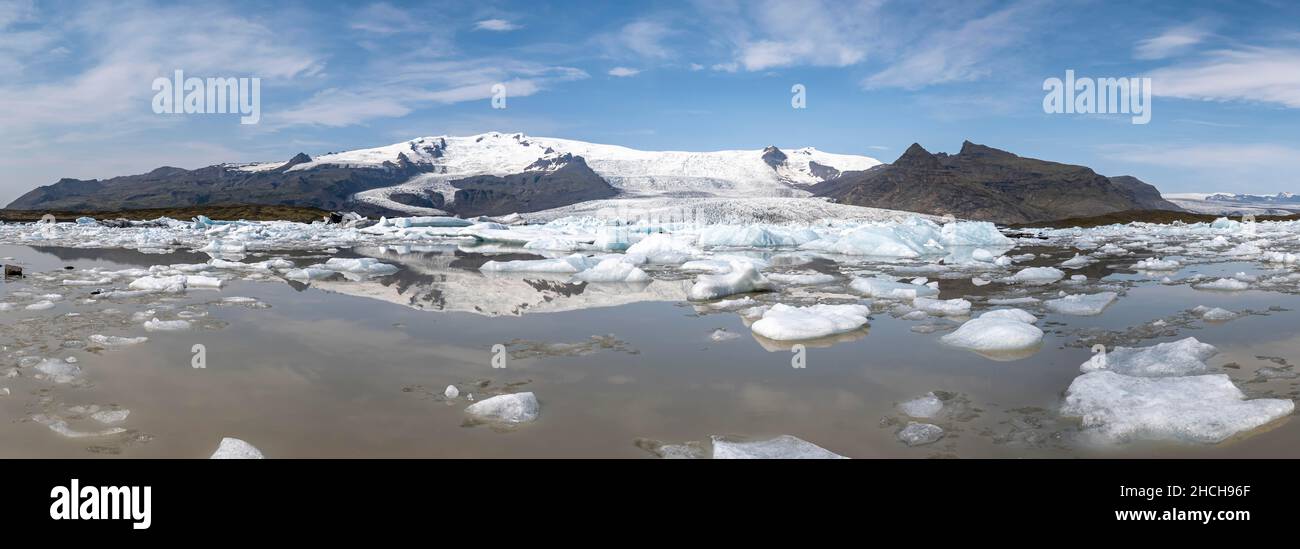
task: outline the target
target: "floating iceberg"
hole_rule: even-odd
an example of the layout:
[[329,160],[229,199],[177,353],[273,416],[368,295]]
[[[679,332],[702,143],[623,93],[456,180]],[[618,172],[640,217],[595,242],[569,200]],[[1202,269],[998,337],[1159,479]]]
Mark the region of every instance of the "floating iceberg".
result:
[[1193,285],[1194,288],[1202,290],[1225,291],[1243,291],[1249,289],[1250,285],[1246,282],[1232,278],[1221,278],[1211,282],[1197,284]]
[[591,267],[593,260],[580,254],[574,254],[563,258],[552,259],[501,261],[489,261],[480,266],[480,271],[487,272],[514,272],[537,273],[578,273]]
[[1292,414],[1295,405],[1291,400],[1275,399],[1246,400],[1244,395],[1226,375],[1208,375],[1154,378],[1129,376],[1110,371],[1102,370],[1080,375],[1070,384],[1060,413],[1065,417],[1081,417],[1084,429],[1106,442],[1116,443],[1139,439],[1186,441],[1202,443],[1218,443],[1236,434],[1252,430]]
[[578,273],[574,276],[574,280],[589,282],[627,282],[631,283],[651,281],[651,277],[644,271],[621,257],[606,258],[593,267]]
[[926,286],[895,281],[890,279],[876,277],[878,278],[855,278],[850,284],[851,289],[867,297],[872,297],[882,299],[897,299],[910,300],[920,297],[938,296],[939,290]]
[[923,297],[917,297],[911,305],[918,310],[923,311],[929,314],[939,316],[963,316],[969,314],[971,307],[971,302],[963,299],[957,299],[941,300]]
[[1203,373],[1209,369],[1204,361],[1214,356],[1219,351],[1212,345],[1202,343],[1192,336],[1182,340],[1139,348],[1117,347],[1109,353],[1098,353],[1079,367],[1083,373],[1101,370],[1108,370],[1129,376],[1150,377],[1180,376]]
[[371,276],[383,276],[398,272],[398,267],[383,263],[376,259],[368,258],[332,258],[326,261],[323,268],[332,271]]
[[1022,270],[1007,278],[1006,280],[1013,283],[1021,283],[1029,285],[1044,285],[1053,283],[1062,279],[1065,275],[1064,271],[1051,267],[1031,267]]
[[690,289],[687,297],[691,300],[700,301],[716,299],[736,294],[768,290],[772,288],[771,284],[758,270],[752,263],[732,260],[730,264],[731,268],[729,272],[720,274],[700,275],[694,285]]
[[684,239],[663,233],[655,233],[628,247],[624,253],[636,263],[673,264],[682,264],[703,254],[700,250]]
[[830,274],[818,273],[792,273],[782,274],[778,273],[765,275],[768,279],[782,284],[795,285],[818,285],[827,284],[835,281],[836,277]]
[[776,304],[766,311],[761,318],[750,327],[755,334],[770,339],[780,341],[805,340],[826,337],[859,329],[867,323],[870,310],[867,306],[854,304],[842,305],[819,304],[806,307],[793,307],[782,304]]
[[908,416],[916,418],[929,418],[938,414],[943,409],[943,402],[932,391],[919,397],[900,403],[898,406],[899,411]]
[[1138,261],[1133,267],[1135,270],[1156,271],[1175,271],[1180,269],[1181,265],[1178,261],[1154,257]]
[[222,439],[217,450],[211,455],[209,459],[264,459],[262,452],[252,445],[245,441],[235,438],[226,437]]
[[819,235],[814,230],[758,225],[710,225],[699,231],[698,245],[704,247],[792,247],[801,245],[818,239]]
[[178,320],[164,321],[154,318],[143,324],[144,329],[151,332],[156,331],[181,331],[191,329],[191,322],[187,320]]
[[94,334],[87,338],[93,343],[109,347],[117,347],[135,345],[148,341],[148,337],[131,337],[109,336]]
[[1000,318],[995,316],[975,318],[967,321],[955,331],[940,338],[943,343],[949,345],[970,350],[995,360],[1012,360],[1022,358],[1036,352],[1040,348],[1044,334],[1041,329],[1029,323],[1009,318]]
[[944,435],[943,429],[936,425],[924,423],[910,422],[898,433],[898,438],[903,442],[909,446],[919,446],[933,443],[941,439]]
[[466,408],[465,413],[472,418],[480,421],[510,424],[528,423],[536,420],[539,414],[539,404],[533,392],[520,393],[495,396],[475,403]]
[[783,435],[771,439],[755,441],[738,441],[718,436],[712,436],[712,459],[845,459],[846,458],[807,441],[788,435]]
[[1011,308],[1009,309],[1000,309],[988,311],[980,315],[979,318],[996,319],[1007,319],[1032,324],[1038,320],[1033,314],[1018,308]]
[[1045,301],[1044,306],[1055,313],[1080,316],[1094,316],[1100,314],[1117,299],[1118,294],[1114,292],[1103,292],[1095,294],[1072,294],[1059,299]]

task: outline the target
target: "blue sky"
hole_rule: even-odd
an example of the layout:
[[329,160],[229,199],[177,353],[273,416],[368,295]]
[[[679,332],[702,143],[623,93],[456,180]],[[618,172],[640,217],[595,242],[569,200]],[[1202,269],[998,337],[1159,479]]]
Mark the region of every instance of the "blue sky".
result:
[[[222,162],[286,159],[300,151],[310,154],[382,145],[425,135],[515,132],[619,144],[637,148],[692,150],[812,146],[831,152],[866,154],[890,162],[914,141],[933,151],[955,152],[966,139],[1040,158],[1088,165],[1107,175],[1133,174],[1169,192],[1214,191],[1261,192],[1300,191],[1300,3],[1285,0],[1232,2],[1052,1],[655,1],[278,2],[85,2],[0,0],[0,204],[61,177],[96,178],[144,172],[163,164],[191,168]],[[198,77],[260,76],[262,123],[242,126],[235,116],[154,114],[151,82],[177,69]],[[1044,78],[1063,77],[1067,68],[1089,77],[1151,77],[1155,91],[1150,125],[1133,125],[1127,115],[1049,115],[1042,110]],[[507,82],[507,109],[491,109],[491,86]],[[791,88],[796,83],[807,89],[807,109],[791,109]]]

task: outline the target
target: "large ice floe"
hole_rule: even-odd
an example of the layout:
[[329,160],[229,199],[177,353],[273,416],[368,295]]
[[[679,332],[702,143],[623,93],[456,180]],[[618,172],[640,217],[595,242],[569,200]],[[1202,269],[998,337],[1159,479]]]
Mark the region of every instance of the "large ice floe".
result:
[[1294,402],[1284,399],[1248,399],[1226,374],[1204,374],[1209,368],[1204,361],[1217,354],[1216,348],[1192,338],[1141,348],[1118,347],[1111,353],[1101,352],[1080,366],[1082,374],[1073,381],[1067,390],[1061,414],[1068,417],[1080,417],[1085,430],[1102,441],[1112,443],[1136,440],[1169,440],[1205,443],[1216,443],[1271,423],[1294,412]]
[[1035,326],[1036,318],[1031,314],[1020,309],[1003,309],[986,312],[979,317],[966,321],[955,331],[942,337],[941,341],[945,344],[969,350],[993,360],[1005,361],[1022,359],[1035,354],[1041,347],[1044,334],[1042,330]]
[[820,304],[803,307],[776,304],[762,314],[762,318],[752,324],[751,328],[755,334],[772,340],[783,341],[806,340],[828,337],[860,329],[867,324],[871,309],[864,305],[853,304],[839,305]]

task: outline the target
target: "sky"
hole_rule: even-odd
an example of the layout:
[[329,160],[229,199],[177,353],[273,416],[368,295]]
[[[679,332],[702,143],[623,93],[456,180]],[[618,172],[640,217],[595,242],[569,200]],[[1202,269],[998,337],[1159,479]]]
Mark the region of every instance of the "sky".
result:
[[[500,1],[356,2],[152,2],[0,0],[0,204],[64,177],[91,179],[146,172],[160,166],[195,168],[218,163],[286,160],[292,156],[380,146],[428,135],[465,135],[494,131],[576,139],[653,150],[710,150],[808,146],[892,161],[915,141],[933,152],[957,152],[965,139],[1027,156],[1089,166],[1106,175],[1134,175],[1168,192],[1298,192],[1300,180],[1300,2],[1289,0],[1198,1],[1014,0],[935,1],[899,0]],[[238,115],[154,113],[152,82],[179,70],[192,77],[260,77],[261,118],[257,124],[241,124]],[[1064,78],[1067,70],[1091,78],[1151,78],[1153,94],[1149,124],[1133,124],[1131,115],[1044,113],[1045,79]],[[505,109],[493,108],[493,85],[505,85]],[[793,86],[803,85],[805,108],[792,108]]]

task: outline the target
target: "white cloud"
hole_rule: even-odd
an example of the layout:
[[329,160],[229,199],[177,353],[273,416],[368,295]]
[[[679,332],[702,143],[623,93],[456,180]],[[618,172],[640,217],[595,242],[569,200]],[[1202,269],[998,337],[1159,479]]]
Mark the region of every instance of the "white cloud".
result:
[[635,76],[643,71],[622,66],[613,68],[608,71],[609,75],[617,77],[628,77]]
[[765,0],[754,3],[713,6],[713,24],[732,45],[733,62],[718,64],[726,67],[732,63],[749,71],[761,71],[776,68],[803,65],[841,67],[855,64],[865,59],[869,49],[867,41],[879,16],[877,2],[859,2],[849,3],[812,0],[801,2],[784,2],[777,0]]
[[601,34],[596,37],[596,42],[604,47],[607,55],[614,57],[635,57],[652,60],[670,59],[676,53],[664,43],[675,31],[664,22],[656,19],[641,19],[625,25],[613,32]]
[[1203,41],[1210,33],[1199,25],[1185,25],[1169,29],[1157,36],[1139,41],[1135,47],[1134,56],[1139,59],[1153,60],[1166,58],[1185,51]]
[[385,2],[380,2],[363,7],[353,18],[350,24],[351,28],[365,32],[383,35],[387,35],[420,31],[419,18],[403,10]]
[[475,23],[475,30],[483,30],[499,32],[504,32],[516,30],[523,27],[504,19],[494,19],[481,20]]
[[1240,49],[1209,52],[1203,59],[1156,70],[1151,73],[1153,92],[1156,96],[1219,101],[1253,101],[1278,104],[1291,108],[1300,108],[1300,49],[1251,47]]
[[690,63],[688,66],[689,70],[694,71],[699,71],[705,69],[704,65],[697,63]]
[[1025,20],[1033,15],[1038,4],[1027,2],[1013,5],[985,16],[966,21],[956,28],[940,30],[917,40],[917,46],[909,48],[889,67],[863,80],[862,85],[869,89],[888,87],[915,89],[937,84],[977,80],[987,75],[991,70],[986,63],[1026,37],[1023,30],[1031,26]]

